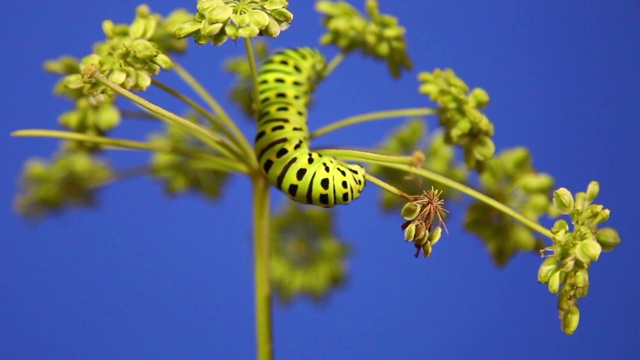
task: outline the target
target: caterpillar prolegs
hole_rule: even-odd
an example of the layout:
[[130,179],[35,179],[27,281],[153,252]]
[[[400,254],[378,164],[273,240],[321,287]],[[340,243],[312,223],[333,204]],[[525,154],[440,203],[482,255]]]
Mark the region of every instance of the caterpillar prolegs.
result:
[[327,61],[316,49],[307,48],[299,49],[287,49],[270,56],[263,65],[258,75],[258,94],[259,98],[258,129],[255,141],[255,152],[262,169],[269,182],[297,202],[325,207],[331,207],[337,204],[346,204],[359,197],[365,186],[365,172],[363,166],[344,163],[330,156],[324,156],[309,149],[309,133],[307,123],[307,110],[314,87],[320,80]]

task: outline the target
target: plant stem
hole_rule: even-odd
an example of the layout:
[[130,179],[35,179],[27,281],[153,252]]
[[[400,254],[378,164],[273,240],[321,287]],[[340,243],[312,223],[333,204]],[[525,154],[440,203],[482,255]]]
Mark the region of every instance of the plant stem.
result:
[[375,177],[368,173],[366,173],[365,176],[367,181],[371,182],[385,190],[386,190],[392,193],[405,198],[410,201],[413,200],[411,196],[407,194],[393,186]]
[[380,111],[357,115],[341,120],[335,122],[325,126],[311,133],[310,138],[312,139],[342,128],[353,125],[372,121],[392,119],[402,117],[411,117],[432,115],[438,113],[438,109],[426,108],[406,108],[408,109],[390,110]]
[[88,74],[104,85],[155,115],[162,119],[175,124],[187,130],[194,136],[198,138],[230,159],[237,159],[242,162],[243,158],[238,158],[236,154],[232,153],[227,149],[234,146],[219,135],[201,126],[179,116],[163,108],[158,106],[112,82],[97,71],[89,72],[93,70],[87,67],[86,71],[91,73]]
[[75,141],[81,141],[104,145],[119,149],[123,149],[142,150],[156,152],[169,152],[187,157],[194,160],[201,160],[210,163],[210,168],[221,171],[243,173],[249,173],[245,164],[219,157],[195,150],[183,148],[173,145],[142,142],[124,139],[117,139],[83,134],[65,131],[37,129],[25,129],[13,132],[10,136],[19,137],[35,137],[54,138]]
[[344,60],[345,56],[343,52],[339,53],[335,56],[331,60],[327,65],[324,70],[321,78],[325,78],[329,76],[337,67],[343,60]]
[[243,152],[248,163],[249,167],[257,167],[257,161],[253,155],[253,149],[247,139],[224,109],[206,89],[184,68],[177,63],[174,62],[174,68],[177,74],[190,86],[215,113],[220,120],[234,135],[231,139]]
[[255,55],[252,44],[250,39],[246,38],[245,37],[244,41],[248,59],[253,87],[254,94],[254,103],[259,105],[259,96],[257,80],[257,65]]
[[254,258],[255,304],[257,340],[257,358],[260,360],[271,360],[273,356],[272,335],[272,326],[270,276],[270,229],[269,186],[264,176],[260,173],[252,177],[254,204],[253,215],[254,213]]
[[410,156],[400,156],[379,154],[373,152],[345,149],[318,149],[316,152],[323,155],[336,157],[336,158],[347,161],[378,162],[390,163],[394,164],[413,165],[415,162],[414,157]]
[[411,166],[392,163],[384,161],[367,159],[360,157],[352,157],[342,156],[346,160],[360,161],[405,171],[415,174],[461,192],[478,200],[511,217],[519,222],[544,236],[550,238],[554,237],[551,231],[536,222],[529,219],[513,209],[502,203],[464,184],[455,181],[432,171]]
[[222,123],[219,119],[214,116],[209,112],[202,106],[183,94],[156,79],[152,79],[152,84],[185,103],[208,120],[209,120],[214,127],[218,128],[222,131],[232,140],[233,136],[229,131]]

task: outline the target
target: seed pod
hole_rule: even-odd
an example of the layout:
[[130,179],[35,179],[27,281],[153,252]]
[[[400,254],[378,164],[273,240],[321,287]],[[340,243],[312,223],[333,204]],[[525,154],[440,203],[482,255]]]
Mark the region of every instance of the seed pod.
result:
[[419,205],[412,202],[409,202],[404,205],[401,211],[401,216],[402,216],[407,220],[412,220],[416,218],[420,212],[421,208]]

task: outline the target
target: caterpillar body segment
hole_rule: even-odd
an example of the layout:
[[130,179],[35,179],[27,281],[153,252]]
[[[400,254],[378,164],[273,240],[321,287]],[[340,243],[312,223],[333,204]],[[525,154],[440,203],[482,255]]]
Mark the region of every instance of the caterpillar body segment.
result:
[[319,154],[310,150],[307,117],[308,107],[313,90],[320,80],[327,61],[317,50],[308,48],[286,49],[269,57],[258,74],[258,97],[259,102],[258,127],[255,143],[255,152],[259,162],[269,182],[297,202],[325,207],[331,207],[337,204],[346,204],[359,197],[365,186],[365,172],[363,166],[344,163],[332,157]]

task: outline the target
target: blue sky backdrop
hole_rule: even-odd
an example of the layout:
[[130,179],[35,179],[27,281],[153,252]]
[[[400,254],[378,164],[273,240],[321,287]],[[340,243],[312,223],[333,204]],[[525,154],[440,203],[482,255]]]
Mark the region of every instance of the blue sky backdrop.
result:
[[[539,358],[630,359],[640,355],[639,187],[640,169],[640,4],[636,1],[380,1],[382,11],[396,15],[408,31],[408,42],[415,69],[398,81],[390,80],[383,64],[356,55],[348,58],[318,90],[309,124],[312,129],[344,117],[368,111],[429,105],[426,97],[417,94],[416,72],[451,66],[470,86],[484,87],[492,97],[487,113],[495,125],[497,150],[524,144],[531,149],[536,167],[573,191],[583,191],[590,180],[601,181],[600,202],[612,210],[608,225],[618,228],[623,242],[615,252],[603,254],[591,273],[591,294],[580,302],[582,315],[579,330],[571,337],[560,332],[555,299],[535,278],[541,260],[535,255],[518,255],[502,270],[495,266],[478,240],[461,230],[462,206],[452,205],[448,225],[450,233],[438,244],[431,259],[414,259],[412,246],[403,243],[397,217],[384,215],[376,208],[377,188],[371,184],[354,204],[337,208],[339,234],[353,246],[348,284],[319,305],[305,300],[289,306],[275,305],[275,353],[279,359],[431,358]],[[209,204],[196,195],[166,198],[159,183],[147,178],[124,181],[99,192],[99,207],[70,211],[33,225],[13,213],[11,207],[23,161],[32,156],[48,157],[58,146],[54,140],[9,138],[9,132],[22,128],[57,128],[57,116],[69,108],[69,103],[50,94],[55,78],[41,71],[42,61],[64,54],[85,56],[95,40],[102,39],[100,24],[104,18],[127,23],[133,18],[136,1],[94,2],[71,0],[51,2],[13,1],[3,5],[0,67],[3,84],[0,111],[0,166],[4,172],[0,194],[0,359],[247,359],[255,357],[249,181],[236,177],[221,201]],[[243,45],[230,42],[221,48],[190,46],[190,54],[181,60],[217,97],[224,99],[229,77],[220,71],[224,57],[243,53]],[[316,45],[323,29],[310,1],[292,1],[293,26],[270,44],[275,48]],[[317,144],[360,147],[375,145],[400,122],[388,121],[337,132]],[[153,126],[125,121],[114,135],[139,139]],[[117,152],[111,158],[114,164],[125,167],[145,163],[148,154]],[[195,8],[195,1],[150,1],[153,10],[165,14],[177,7]],[[178,113],[185,108],[170,100],[165,105]],[[274,191],[274,207],[287,200]],[[243,128],[253,138],[254,126],[244,121]],[[177,83],[173,74],[161,74],[163,81]]]

